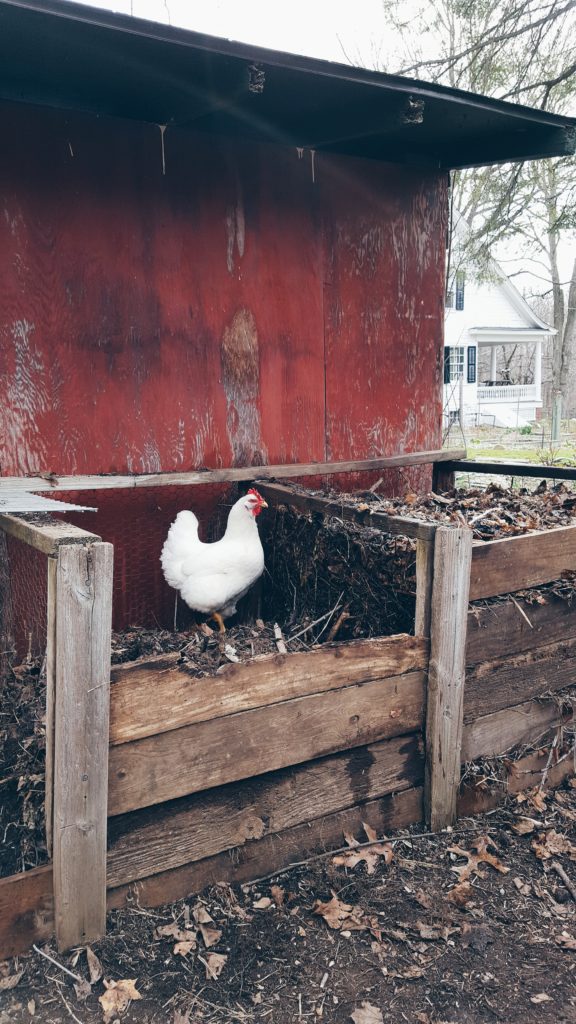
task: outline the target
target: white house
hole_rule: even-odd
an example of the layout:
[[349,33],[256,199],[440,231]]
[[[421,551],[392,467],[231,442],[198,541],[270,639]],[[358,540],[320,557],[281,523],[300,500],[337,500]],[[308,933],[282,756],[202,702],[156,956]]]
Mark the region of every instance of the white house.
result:
[[[545,323],[535,314],[499,265],[491,260],[488,276],[469,275],[459,267],[449,277],[450,285],[447,296],[445,316],[444,381],[444,415],[446,424],[462,416],[465,423],[520,427],[537,418],[537,410],[542,407],[541,383],[542,377],[542,342],[555,334],[555,330]],[[513,346],[531,354],[531,359],[511,362],[512,369],[507,369],[505,355]],[[461,219],[456,229],[461,236],[466,230]]]

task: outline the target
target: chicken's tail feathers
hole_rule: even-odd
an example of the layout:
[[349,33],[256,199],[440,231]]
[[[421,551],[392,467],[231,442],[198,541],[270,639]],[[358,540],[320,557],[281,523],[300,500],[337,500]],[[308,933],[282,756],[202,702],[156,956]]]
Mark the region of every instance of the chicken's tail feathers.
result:
[[179,512],[170,528],[160,558],[164,576],[168,584],[176,589],[180,588],[184,580],[182,572],[182,561],[189,558],[195,545],[199,543],[198,533],[199,523],[195,514],[189,510]]

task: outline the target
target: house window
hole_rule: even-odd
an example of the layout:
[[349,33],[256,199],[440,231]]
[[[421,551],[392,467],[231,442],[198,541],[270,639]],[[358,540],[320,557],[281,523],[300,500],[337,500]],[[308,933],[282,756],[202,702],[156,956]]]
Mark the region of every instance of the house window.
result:
[[455,309],[461,312],[464,308],[465,276],[464,271],[458,271],[455,275],[446,296],[446,307]]
[[477,375],[477,352],[475,346],[469,346],[467,350],[467,382],[472,384],[476,383]]
[[444,351],[444,383],[447,384],[461,379],[464,375],[464,355],[465,351],[464,347],[445,346]]

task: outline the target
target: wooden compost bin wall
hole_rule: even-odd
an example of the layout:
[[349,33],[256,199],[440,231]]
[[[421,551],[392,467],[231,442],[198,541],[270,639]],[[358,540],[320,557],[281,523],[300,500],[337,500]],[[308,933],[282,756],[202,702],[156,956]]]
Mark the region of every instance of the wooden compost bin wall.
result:
[[[422,732],[428,641],[403,635],[296,654],[259,657],[245,665],[231,665],[215,677],[197,679],[169,657],[116,668],[111,693],[108,886],[113,889],[162,873],[162,878],[144,883],[148,894],[155,886],[165,900],[220,879],[238,880],[269,872],[312,850],[340,843],[343,830],[367,820],[377,828],[393,828],[421,818]],[[389,796],[411,790],[402,798]]]

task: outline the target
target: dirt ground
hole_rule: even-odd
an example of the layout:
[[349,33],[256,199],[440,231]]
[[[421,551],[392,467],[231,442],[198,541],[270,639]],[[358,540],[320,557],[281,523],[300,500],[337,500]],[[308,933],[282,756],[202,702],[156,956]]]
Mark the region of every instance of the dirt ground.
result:
[[482,817],[462,820],[454,831],[431,837],[415,827],[371,846],[322,857],[263,882],[241,887],[217,886],[194,898],[155,910],[142,909],[135,900],[130,910],[110,914],[107,939],[68,955],[58,954],[52,943],[41,948],[56,964],[37,952],[0,965],[0,1024],[70,1024],[115,1024],[298,1024],[307,1020],[330,1024],[379,1024],[383,1021],[458,1024],[488,1022],[560,1024],[576,1022],[576,782],[572,782],[545,798],[536,791]]

